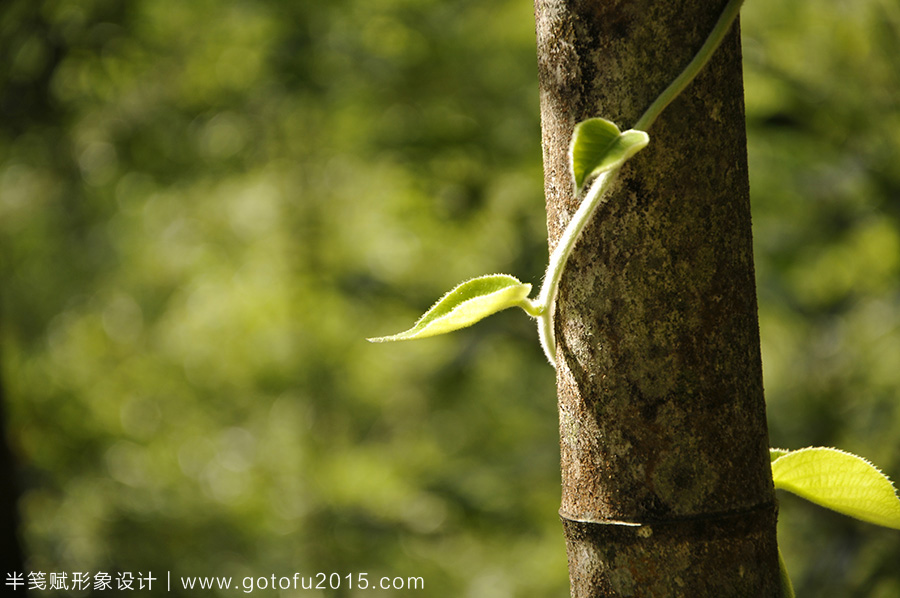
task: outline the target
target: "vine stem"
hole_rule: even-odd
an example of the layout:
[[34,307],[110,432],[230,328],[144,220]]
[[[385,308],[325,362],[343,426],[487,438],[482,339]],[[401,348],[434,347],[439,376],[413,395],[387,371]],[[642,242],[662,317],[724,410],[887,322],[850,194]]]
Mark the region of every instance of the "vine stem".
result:
[[[556,345],[554,328],[555,303],[561,277],[576,242],[600,205],[605,202],[606,192],[614,181],[622,165],[600,175],[594,180],[576,212],[569,222],[552,254],[537,300],[529,303],[528,313],[537,319],[540,342],[548,361],[556,368]],[[634,125],[634,130],[647,131],[661,113],[688,85],[704,67],[729,31],[739,12],[744,0],[730,0],[704,43],[693,58],[678,76],[652,103]]]
[[781,551],[779,546],[778,551],[779,569],[782,586],[782,598],[795,598],[795,592],[786,567]]
[[614,180],[619,170],[618,167],[603,173],[593,182],[580,206],[569,222],[551,255],[549,263],[537,301],[540,311],[538,326],[541,345],[549,361],[555,368],[556,360],[556,345],[553,327],[555,308],[555,302],[561,277],[575,244],[598,207],[605,198],[607,189]]
[[634,125],[635,129],[645,131],[649,128],[666,107],[679,95],[704,67],[729,31],[739,12],[744,0],[730,0],[706,40],[692,60],[676,78],[652,103]]

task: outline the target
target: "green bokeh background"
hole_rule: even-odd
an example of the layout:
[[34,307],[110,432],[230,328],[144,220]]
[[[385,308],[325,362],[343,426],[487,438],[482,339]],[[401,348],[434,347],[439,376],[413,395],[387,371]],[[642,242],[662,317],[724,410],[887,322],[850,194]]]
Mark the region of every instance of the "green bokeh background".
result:
[[[558,443],[554,379],[528,317],[507,311],[451,336],[391,346],[366,344],[363,338],[403,330],[442,293],[465,278],[501,271],[538,284],[547,257],[532,5],[526,0],[196,0],[9,0],[0,5],[0,335],[9,441],[20,467],[22,531],[29,571],[127,571],[235,577],[327,573],[424,577],[425,591],[299,591],[282,596],[558,597],[568,595],[565,549],[559,519]],[[866,456],[900,480],[900,9],[894,0],[752,0],[742,19],[754,229],[764,367],[772,445],[790,448],[830,444]],[[900,596],[900,535],[782,496],[779,534],[799,596],[888,598]],[[179,595],[237,595],[196,590]]]

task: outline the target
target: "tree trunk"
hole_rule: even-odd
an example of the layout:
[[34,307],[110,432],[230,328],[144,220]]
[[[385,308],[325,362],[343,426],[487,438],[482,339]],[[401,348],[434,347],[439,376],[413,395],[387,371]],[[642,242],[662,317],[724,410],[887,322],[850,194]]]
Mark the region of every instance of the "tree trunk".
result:
[[[556,326],[562,478],[562,507],[573,597],[615,596],[748,598],[780,596],[775,526],[776,508],[769,463],[753,267],[739,30],[737,24],[699,77],[669,106],[649,132],[651,144],[628,163],[576,246],[559,286]],[[725,0],[535,0],[548,226],[552,249],[578,204],[569,175],[568,148],[575,123],[600,115],[627,129],[693,57],[718,19]]]

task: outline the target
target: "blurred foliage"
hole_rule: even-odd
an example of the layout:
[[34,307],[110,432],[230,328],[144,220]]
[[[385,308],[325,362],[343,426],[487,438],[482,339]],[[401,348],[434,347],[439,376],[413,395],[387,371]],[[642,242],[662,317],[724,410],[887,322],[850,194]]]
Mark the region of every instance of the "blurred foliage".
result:
[[[867,457],[900,483],[900,166],[900,6],[888,0],[871,0],[785,3],[757,0],[747,3],[743,16],[746,98],[762,348],[771,445],[796,449],[810,445],[836,446]],[[900,595],[900,534],[844,518],[781,495],[779,538],[798,596],[887,598]]]
[[[323,572],[425,577],[427,596],[563,596],[568,590],[564,543],[558,520],[558,441],[553,371],[545,364],[530,320],[507,312],[450,337],[394,346],[369,346],[362,338],[402,329],[454,283],[497,270],[537,284],[547,256],[531,3],[508,0],[332,0],[328,1],[8,0],[0,6],[0,265],[2,269],[2,378],[7,387],[10,441],[22,468],[22,512],[29,571],[172,571],[174,575],[284,575]],[[753,1],[743,11],[746,94],[764,364],[773,446],[836,445],[867,457],[900,480],[900,9],[888,0]],[[900,535],[782,497],[780,537],[799,595],[888,597],[900,595]]]

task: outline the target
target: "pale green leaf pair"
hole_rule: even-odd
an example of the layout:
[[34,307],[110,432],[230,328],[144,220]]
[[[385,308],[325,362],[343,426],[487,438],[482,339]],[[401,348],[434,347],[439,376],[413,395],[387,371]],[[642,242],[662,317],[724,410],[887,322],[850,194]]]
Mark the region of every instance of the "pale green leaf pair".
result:
[[[444,296],[418,320],[412,328],[398,334],[367,339],[372,342],[385,342],[426,338],[466,327],[494,313],[513,306],[520,307],[537,320],[542,345],[551,363],[555,364],[555,351],[552,336],[552,304],[555,299],[558,282],[572,246],[599,203],[601,188],[591,197],[591,192],[568,225],[554,254],[538,300],[534,302],[527,297],[532,287],[511,276],[499,274],[480,277],[461,283]],[[588,179],[619,168],[629,158],[649,143],[649,137],[645,132],[634,130],[621,132],[614,123],[595,117],[575,126],[570,152],[572,172],[578,193]]]
[[649,136],[644,131],[632,130],[621,132],[615,124],[602,118],[592,118],[579,123],[574,129],[570,151],[570,161],[577,192],[581,190],[587,180],[595,176],[618,167],[649,143]]
[[529,312],[532,308],[527,298],[532,286],[508,275],[497,274],[479,277],[462,283],[446,294],[425,313],[409,330],[394,335],[367,339],[372,342],[384,342],[416,339],[438,335],[469,326],[490,315],[510,307],[519,306]]
[[891,481],[880,470],[863,458],[834,448],[812,447],[793,451],[770,449],[774,487],[788,491],[819,505],[861,520],[894,529],[900,529],[900,500]]

